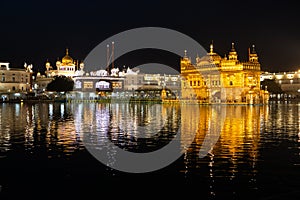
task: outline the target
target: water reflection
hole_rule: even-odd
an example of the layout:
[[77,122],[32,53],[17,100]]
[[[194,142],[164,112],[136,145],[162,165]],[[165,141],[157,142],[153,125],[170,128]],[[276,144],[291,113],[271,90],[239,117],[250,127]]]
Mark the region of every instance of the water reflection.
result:
[[[141,104],[116,103],[114,104],[94,104],[94,107],[87,109],[83,109],[83,113],[79,116],[78,105],[74,106],[75,120],[81,122],[81,126],[77,127],[76,131],[83,134],[83,140],[88,150],[100,161],[106,165],[119,169],[123,168],[124,162],[126,170],[132,171],[128,163],[134,163],[133,168],[139,171],[143,171],[151,165],[155,165],[160,163],[171,162],[173,157],[176,157],[180,151],[180,140],[174,138],[176,137],[181,138],[177,134],[180,124],[180,112],[179,105],[166,105],[141,103]],[[173,150],[166,155],[168,151],[164,149],[166,145]],[[127,152],[149,153],[147,154],[131,154]],[[84,108],[91,105],[83,104]],[[88,114],[90,111],[94,114]],[[160,157],[161,161],[156,158]],[[149,165],[144,164],[149,162]]]
[[0,145],[2,154],[11,149],[11,145],[22,144],[25,149],[31,149],[43,145],[51,151],[50,146],[57,145],[65,146],[63,152],[68,152],[68,148],[74,148],[74,144],[80,145],[84,134],[93,132],[97,134],[99,142],[109,134],[110,140],[121,146],[132,150],[143,143],[143,148],[147,148],[166,145],[174,136],[180,127],[182,144],[188,144],[184,141],[195,140],[187,152],[196,157],[192,159],[191,163],[187,162],[187,166],[195,164],[194,160],[201,158],[200,149],[209,148],[204,152],[209,152],[208,156],[212,158],[215,154],[222,158],[231,159],[233,175],[239,158],[249,157],[254,161],[257,156],[260,132],[264,131],[276,133],[282,131],[288,134],[295,129],[295,123],[299,131],[299,106],[295,108],[281,105],[282,113],[272,108],[271,115],[277,117],[267,122],[271,109],[267,106],[199,106],[195,107],[186,105],[134,104],[86,104],[82,103],[74,104],[56,103],[52,104],[2,104],[0,108],[0,124],[1,128]]
[[[154,139],[163,139],[158,142],[163,142],[162,140],[168,139],[168,137],[172,137],[177,130],[179,125],[179,121],[180,113],[179,106],[162,106],[159,104],[117,104],[77,104],[73,106],[74,111],[76,132],[80,133],[81,137],[85,133],[95,133],[100,141],[109,134],[110,140],[115,142],[120,145],[125,145],[129,148],[130,146],[137,145],[138,140],[147,139],[151,140],[154,143]],[[156,145],[149,143],[150,147]],[[160,133],[165,133],[163,138]]]
[[[3,162],[8,158],[21,159],[73,159],[77,152],[85,152],[83,141],[85,135],[90,136],[94,144],[98,144],[97,148],[105,148],[109,149],[107,156],[109,161],[108,166],[116,162],[117,157],[114,145],[130,152],[149,152],[157,150],[175,140],[179,142],[178,149],[184,153],[175,169],[170,170],[176,172],[176,176],[184,176],[187,181],[191,180],[198,182],[205,180],[211,196],[217,196],[221,193],[238,193],[242,188],[252,192],[259,191],[266,185],[276,181],[279,173],[283,178],[288,170],[288,178],[279,179],[281,186],[299,176],[300,156],[300,104],[272,104],[265,106],[222,105],[218,106],[142,104],[74,103],[70,104],[66,103],[8,104],[2,103],[0,107],[0,158]],[[180,137],[175,136],[180,131]],[[274,191],[271,187],[268,192]],[[106,137],[112,142],[107,142]],[[290,187],[287,183],[285,187]]]
[[[214,188],[220,178],[224,181],[224,178],[227,179],[227,187],[235,182],[237,178],[245,177],[247,184],[255,185],[257,173],[257,166],[259,150],[260,133],[268,117],[268,106],[221,106],[216,108],[212,106],[200,107],[201,113],[200,119],[195,119],[195,122],[198,122],[199,126],[195,141],[186,153],[184,158],[185,168],[184,172],[187,177],[197,174],[207,178],[209,183],[209,189],[213,197],[216,193],[215,188]],[[202,160],[198,155],[205,141],[204,138],[212,131],[217,132],[214,134],[220,133],[218,140],[206,156]],[[220,115],[224,115],[224,124],[220,119]],[[183,118],[189,113],[182,113]],[[203,167],[205,169],[207,166],[207,171],[203,171]],[[237,190],[232,187],[231,190]],[[214,126],[211,125],[215,122]]]
[[67,156],[74,151],[76,145],[79,146],[79,139],[75,131],[74,126],[73,118],[70,112],[70,105],[62,103],[63,104],[50,104],[46,103],[36,104],[29,104],[18,103],[14,104],[2,104],[0,107],[0,130],[1,128],[0,142],[1,156],[6,157],[8,152],[15,154],[20,153],[23,155],[37,155],[47,156],[50,158],[54,156]]

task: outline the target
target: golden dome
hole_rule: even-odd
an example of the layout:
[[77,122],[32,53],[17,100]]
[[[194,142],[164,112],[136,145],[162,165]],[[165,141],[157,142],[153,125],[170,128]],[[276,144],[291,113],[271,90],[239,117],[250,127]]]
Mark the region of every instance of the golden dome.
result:
[[45,66],[46,64],[46,67],[51,65],[49,61],[47,59]]
[[216,53],[208,53],[208,54],[204,56],[197,60],[200,62],[204,61],[207,62],[219,61],[222,60],[221,56],[220,56]]
[[73,60],[69,55],[68,49],[66,49],[66,54],[62,59],[62,63],[65,64],[72,64],[73,62]]

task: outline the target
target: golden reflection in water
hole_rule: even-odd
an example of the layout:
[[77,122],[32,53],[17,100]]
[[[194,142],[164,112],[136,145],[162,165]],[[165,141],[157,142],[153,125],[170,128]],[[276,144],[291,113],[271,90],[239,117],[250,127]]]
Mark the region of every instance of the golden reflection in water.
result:
[[[195,115],[191,121],[191,117],[193,110],[189,109],[182,109],[181,117],[182,123],[181,127],[183,138],[187,136],[190,137],[189,130],[197,129],[194,142],[187,151],[184,158],[185,160],[185,173],[188,173],[190,169],[195,170],[196,166],[200,167],[206,164],[210,167],[209,177],[213,177],[215,175],[213,170],[215,166],[214,159],[223,160],[217,163],[221,166],[222,164],[222,170],[227,171],[230,178],[234,178],[239,169],[237,164],[250,164],[254,168],[256,166],[260,133],[260,129],[268,115],[268,106],[262,106],[224,105],[219,107],[211,106],[199,106],[200,114],[199,116]],[[216,142],[204,158],[199,158],[199,153],[202,147],[206,137],[211,131],[215,132],[215,136],[219,136]],[[256,173],[256,169],[253,169],[252,173]]]

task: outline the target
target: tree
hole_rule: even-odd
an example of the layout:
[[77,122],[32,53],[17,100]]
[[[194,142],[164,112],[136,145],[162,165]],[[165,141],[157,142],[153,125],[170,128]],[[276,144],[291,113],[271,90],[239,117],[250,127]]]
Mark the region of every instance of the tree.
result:
[[46,90],[49,91],[64,92],[71,91],[73,90],[74,82],[72,79],[72,78],[64,76],[55,76],[55,78],[47,85]]

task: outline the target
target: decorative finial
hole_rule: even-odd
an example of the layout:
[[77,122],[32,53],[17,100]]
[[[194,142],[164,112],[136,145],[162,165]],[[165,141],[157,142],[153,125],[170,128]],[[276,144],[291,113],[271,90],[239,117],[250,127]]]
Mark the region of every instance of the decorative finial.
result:
[[235,51],[234,42],[232,42],[232,44],[231,51],[234,52]]
[[255,49],[255,45],[253,43],[252,48],[252,54],[255,54],[256,53]]
[[67,47],[66,50],[66,55],[69,55],[69,51]]
[[186,59],[187,55],[187,50],[184,50],[184,56]]
[[210,45],[210,53],[213,53],[213,39]]

